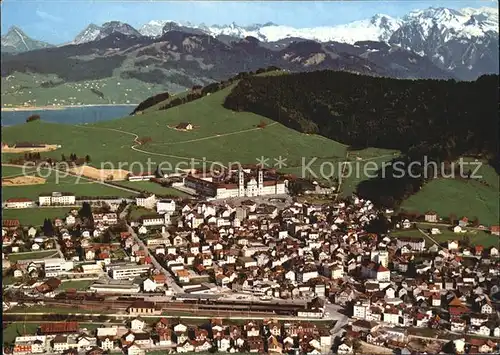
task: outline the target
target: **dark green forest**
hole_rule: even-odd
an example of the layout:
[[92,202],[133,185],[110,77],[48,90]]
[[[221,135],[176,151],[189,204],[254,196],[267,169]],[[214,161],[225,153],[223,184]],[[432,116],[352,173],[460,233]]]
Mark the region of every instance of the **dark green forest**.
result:
[[140,103],[134,110],[131,114],[134,114],[139,111],[142,111],[157,104],[158,103],[168,99],[171,95],[167,92],[163,92],[165,93],[160,93],[156,95],[150,97]]
[[[319,134],[359,149],[373,147],[402,150],[404,156],[397,159],[405,166],[412,161],[421,161],[425,155],[428,160],[440,162],[452,160],[464,155],[472,155],[488,159],[497,168],[499,159],[498,150],[499,121],[498,116],[498,75],[483,76],[473,82],[458,82],[454,80],[405,80],[367,76],[325,70],[313,72],[263,77],[253,76],[242,79],[223,103],[226,108],[238,111],[249,111],[272,119],[301,132]],[[373,179],[364,182],[358,186],[358,193],[380,204],[392,207],[418,190],[425,179],[403,178],[394,178],[391,173],[386,171],[385,178]]]
[[453,80],[404,80],[366,76],[334,71],[317,71],[315,72],[263,77],[253,76],[241,80],[225,101],[224,107],[238,111],[248,111],[268,117],[289,127],[303,132],[319,134],[358,148],[375,147],[401,150],[408,153],[425,154],[447,159],[467,153],[474,154],[495,154],[497,150],[498,132],[498,75],[481,76],[476,82],[457,82]]

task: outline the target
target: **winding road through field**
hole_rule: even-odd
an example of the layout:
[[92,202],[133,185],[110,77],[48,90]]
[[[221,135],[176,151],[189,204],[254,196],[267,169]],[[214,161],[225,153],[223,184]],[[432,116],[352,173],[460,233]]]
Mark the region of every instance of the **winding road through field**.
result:
[[[179,159],[184,159],[202,162],[213,163],[219,163],[219,162],[207,160],[191,157],[174,155],[154,152],[144,150],[136,147],[143,145],[139,140],[139,136],[133,132],[123,131],[123,130],[104,127],[99,127],[84,125],[77,125],[80,127],[108,130],[117,132],[129,135],[133,137],[136,144],[131,145],[130,148],[135,151],[145,154],[172,158]],[[159,143],[155,145],[175,145],[179,144],[190,143],[223,137],[254,131],[260,130],[263,128],[255,127],[255,128],[220,134],[185,141],[165,143]],[[273,122],[266,127],[269,127],[278,124],[278,122]]]
[[[128,135],[134,138],[134,144],[129,147],[133,150],[144,154],[170,158],[191,160],[193,161],[211,163],[221,163],[215,161],[205,160],[193,157],[175,155],[155,152],[153,152],[138,148],[142,144],[139,140],[139,135],[135,133],[114,128],[90,126],[85,124],[76,126],[80,127],[112,131]],[[219,134],[177,142],[155,143],[149,145],[162,145],[169,146],[203,141],[245,133],[261,130],[263,128],[257,127],[226,133]],[[393,157],[397,154],[393,153],[360,160],[362,162],[370,161],[389,157]],[[343,164],[342,170],[344,172],[347,165],[352,163],[347,160],[349,153],[346,153],[346,160]],[[278,122],[274,122],[266,126],[270,127],[278,124]]]
[[[150,145],[174,145],[186,143],[190,143],[207,140],[234,135],[244,133],[255,131],[263,129],[264,128],[257,127],[243,130],[241,130],[227,133],[219,134],[214,135],[200,138],[183,141],[178,142],[158,143],[154,143]],[[275,125],[279,123],[278,122],[274,122],[270,124],[265,127],[270,127]]]

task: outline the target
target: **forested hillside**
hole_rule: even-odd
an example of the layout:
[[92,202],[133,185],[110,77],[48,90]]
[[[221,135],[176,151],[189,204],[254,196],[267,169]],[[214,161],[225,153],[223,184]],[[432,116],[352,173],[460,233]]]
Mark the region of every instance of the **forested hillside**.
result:
[[263,77],[253,76],[241,80],[225,101],[224,107],[238,111],[248,111],[268,117],[296,130],[308,133],[316,133],[355,147],[375,147],[395,149],[418,156],[424,153],[443,160],[467,153],[474,154],[482,153],[490,156],[497,152],[498,129],[498,76],[484,76],[473,82],[457,82],[453,80],[403,80],[366,76],[325,70],[307,73]]
[[400,170],[408,171],[411,162],[419,161],[424,165],[424,156],[426,161],[447,162],[464,155],[471,155],[487,159],[494,167],[500,159],[498,153],[498,76],[483,76],[474,82],[457,82],[453,80],[402,80],[372,77],[332,71],[316,71],[316,72],[264,77],[253,76],[241,80],[226,99],[224,107],[238,111],[248,111],[268,117],[289,127],[307,133],[319,134],[356,148],[375,147],[402,150],[403,156],[395,159],[392,166],[378,172],[380,177],[363,181],[357,188],[358,194],[382,205],[393,207],[418,191],[434,172],[425,172],[423,168],[412,165],[413,176],[397,174],[393,167],[397,161]]

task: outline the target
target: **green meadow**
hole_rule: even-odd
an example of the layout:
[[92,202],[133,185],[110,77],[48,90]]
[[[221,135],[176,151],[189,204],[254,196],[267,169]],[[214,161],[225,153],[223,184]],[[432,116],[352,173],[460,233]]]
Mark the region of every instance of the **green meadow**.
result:
[[71,208],[30,208],[28,209],[3,209],[2,214],[2,220],[11,219],[18,219],[23,226],[39,226],[43,225],[44,219],[48,218],[52,219],[65,217],[71,210]]
[[[37,201],[40,194],[49,193],[56,191],[61,192],[73,193],[77,196],[110,196],[127,197],[133,195],[132,193],[119,189],[97,183],[69,175],[63,172],[51,171],[43,169],[25,169],[28,175],[43,177],[47,180],[44,184],[32,185],[6,186],[2,186],[2,201],[12,198],[28,198]],[[2,166],[2,177],[23,174],[23,169],[20,167]]]
[[499,176],[490,165],[483,163],[477,174],[482,178],[460,179],[444,178],[432,180],[423,186],[420,191],[402,203],[401,208],[410,211],[417,211],[423,213],[430,210],[436,211],[442,217],[447,217],[451,214],[455,214],[459,218],[465,216],[471,219],[477,217],[480,223],[486,226],[499,225]]

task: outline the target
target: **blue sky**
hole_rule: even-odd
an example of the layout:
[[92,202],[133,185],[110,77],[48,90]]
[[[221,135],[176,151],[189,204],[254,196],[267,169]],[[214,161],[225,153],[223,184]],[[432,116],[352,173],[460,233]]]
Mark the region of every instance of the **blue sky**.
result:
[[126,22],[137,28],[151,20],[166,20],[189,21],[193,23],[220,24],[227,24],[234,22],[240,25],[270,22],[297,27],[307,27],[340,24],[369,17],[377,13],[381,13],[396,17],[400,17],[412,10],[430,7],[447,7],[457,9],[465,7],[497,6],[498,0],[468,1],[413,1],[409,0],[373,1],[316,2],[312,1],[263,1],[221,1],[217,2],[205,1],[141,1],[123,0],[117,1],[95,0],[40,0],[36,1],[26,0],[5,0],[1,2],[2,10],[1,31],[3,35],[12,25],[18,26],[33,38],[56,44],[64,43],[70,41],[90,23],[100,24],[112,20],[116,20]]

